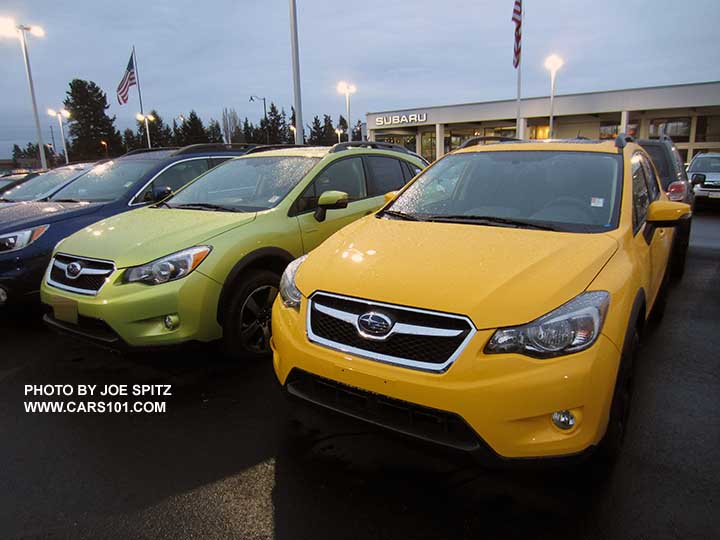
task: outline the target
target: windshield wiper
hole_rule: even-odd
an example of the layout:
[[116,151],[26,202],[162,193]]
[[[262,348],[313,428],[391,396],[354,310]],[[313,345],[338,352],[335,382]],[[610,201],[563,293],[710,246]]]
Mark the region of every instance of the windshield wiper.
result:
[[17,202],[12,199],[4,198],[0,198],[0,202]]
[[240,210],[226,206],[216,204],[208,203],[185,203],[187,204],[171,205],[167,204],[170,208],[189,209],[201,209],[217,211],[242,212]]
[[50,201],[53,202],[57,202],[64,203],[62,202],[69,203],[78,203],[83,202],[83,201],[76,199],[70,198],[66,198],[64,199],[55,199]]
[[397,218],[405,220],[414,221],[419,221],[419,218],[417,216],[398,211],[390,210],[386,210],[382,212],[382,215],[386,215]]
[[480,216],[457,214],[459,215],[440,215],[430,216],[427,220],[433,222],[451,222],[507,226],[519,228],[529,228],[541,230],[557,231],[557,228],[547,225],[534,222],[509,218],[505,218],[490,216]]

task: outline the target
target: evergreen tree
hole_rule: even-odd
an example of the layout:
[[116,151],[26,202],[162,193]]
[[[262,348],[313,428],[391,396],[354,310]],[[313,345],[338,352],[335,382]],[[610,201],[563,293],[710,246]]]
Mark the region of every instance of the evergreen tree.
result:
[[254,126],[249,121],[247,117],[245,117],[243,124],[242,130],[243,134],[244,142],[251,143],[256,142],[254,137],[255,131]]
[[362,124],[361,120],[358,120],[357,124],[355,126],[352,135],[352,139],[350,140],[358,140],[358,141],[362,140]]
[[142,140],[132,129],[128,128],[123,131],[122,138],[124,148],[126,152],[143,147]]
[[308,139],[308,143],[314,145],[323,145],[324,138],[323,127],[318,116],[314,116],[312,124],[307,126],[309,133]]
[[275,104],[271,102],[268,112],[266,125],[267,133],[266,137],[270,144],[280,144],[286,142],[286,123]]
[[338,142],[337,135],[334,128],[331,116],[327,115],[324,115],[322,130],[322,145],[330,146]]
[[176,145],[183,146],[192,144],[207,143],[209,142],[208,134],[201,119],[200,119],[197,114],[193,109],[179,128]]
[[69,131],[71,142],[69,150],[74,159],[80,160],[104,157],[104,149],[99,141],[104,140],[108,145],[108,151],[110,155],[119,155],[123,150],[121,136],[114,124],[115,116],[109,117],[105,111],[109,108],[106,95],[94,82],[76,79],[69,83],[70,88],[64,101],[65,109],[70,112],[69,125]]
[[343,134],[341,135],[342,141],[348,141],[348,125],[347,121],[343,115],[340,115],[338,120],[337,127],[337,128],[342,130]]
[[221,127],[219,122],[213,119],[211,119],[208,125],[207,132],[208,141],[211,143],[223,143],[224,141]]

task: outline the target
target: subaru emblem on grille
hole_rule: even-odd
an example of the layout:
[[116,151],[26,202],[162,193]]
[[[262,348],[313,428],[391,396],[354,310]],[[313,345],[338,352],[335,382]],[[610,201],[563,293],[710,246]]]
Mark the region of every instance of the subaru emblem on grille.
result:
[[363,314],[358,317],[357,325],[360,332],[364,337],[375,338],[382,338],[387,337],[394,325],[394,323],[390,317],[378,312],[371,311]]
[[83,269],[82,265],[78,262],[73,262],[68,264],[65,271],[66,275],[69,279],[77,279],[80,275]]

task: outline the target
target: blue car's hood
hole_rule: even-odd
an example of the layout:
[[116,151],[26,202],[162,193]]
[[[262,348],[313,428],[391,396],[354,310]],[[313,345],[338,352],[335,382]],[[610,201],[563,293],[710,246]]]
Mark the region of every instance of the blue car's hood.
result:
[[43,202],[32,202],[34,203],[13,204],[5,206],[0,206],[0,233],[11,232],[45,224],[50,224],[94,213],[108,203],[65,203]]

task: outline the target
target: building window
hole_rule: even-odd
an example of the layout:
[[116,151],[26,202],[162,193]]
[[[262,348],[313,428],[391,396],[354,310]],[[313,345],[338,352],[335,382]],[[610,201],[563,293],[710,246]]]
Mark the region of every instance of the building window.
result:
[[506,126],[507,127],[484,128],[484,136],[488,137],[491,136],[505,137],[514,138],[516,137],[516,126]]
[[675,142],[688,142],[690,130],[690,118],[672,118],[670,119],[654,119],[650,121],[649,138],[658,138],[662,135],[670,136]]
[[549,138],[549,125],[539,125],[535,126],[528,126],[529,139],[545,139]]
[[436,141],[435,134],[430,132],[426,132],[421,134],[421,153],[424,158],[430,162],[435,161],[436,157]]
[[697,125],[695,142],[716,142],[720,141],[720,116],[697,116]]
[[401,135],[389,135],[377,134],[375,140],[378,142],[384,142],[388,143],[395,144],[402,146],[414,152],[416,149],[416,139],[415,135],[409,135],[405,136]]
[[599,136],[601,140],[615,139],[618,135],[620,126],[616,123],[607,122],[603,122],[600,126],[600,134]]

